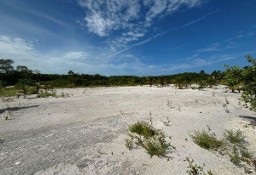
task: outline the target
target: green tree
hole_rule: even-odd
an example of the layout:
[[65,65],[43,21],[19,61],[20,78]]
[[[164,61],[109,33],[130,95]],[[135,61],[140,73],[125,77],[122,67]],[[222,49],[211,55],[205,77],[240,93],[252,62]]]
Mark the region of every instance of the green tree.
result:
[[223,78],[223,76],[224,76],[222,72],[220,71],[218,71],[216,70],[212,72],[211,75],[214,80],[215,80],[216,84],[219,84]]
[[20,93],[22,93],[24,96],[25,99],[26,97],[27,96],[29,92],[29,88],[30,82],[28,79],[22,79],[20,80],[19,81],[15,86],[17,90],[18,89]]
[[28,72],[29,70],[27,66],[26,66],[18,65],[20,66],[16,66],[16,70],[19,72]]
[[243,72],[242,71],[244,85],[243,90],[243,91],[241,98],[243,102],[244,101],[246,106],[249,107],[251,108],[249,109],[256,111],[256,59],[248,55],[249,56],[246,56],[247,59],[250,64],[249,66],[244,67]]
[[14,67],[11,65],[15,62],[13,60],[9,59],[0,59],[0,73],[3,73],[8,74],[13,71]]
[[242,70],[239,66],[235,66],[231,67],[227,65],[225,65],[226,69],[224,73],[225,75],[226,84],[232,92],[236,92],[234,91],[237,90],[240,92],[242,85],[242,80],[243,78],[242,74]]

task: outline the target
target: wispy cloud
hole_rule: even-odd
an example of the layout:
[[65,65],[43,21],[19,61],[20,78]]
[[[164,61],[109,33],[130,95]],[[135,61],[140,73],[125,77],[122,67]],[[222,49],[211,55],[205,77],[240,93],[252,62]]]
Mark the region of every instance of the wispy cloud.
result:
[[179,49],[184,48],[190,45],[191,44],[187,43],[182,45],[181,45],[171,48],[170,51],[174,51]]
[[197,52],[211,52],[220,50],[219,45],[220,47],[220,43],[215,43],[211,44],[210,46],[208,46],[205,48],[199,49],[195,51]]
[[142,74],[151,65],[147,65],[141,62],[139,58],[131,54],[123,54],[113,58],[109,59],[102,56],[104,51],[98,52],[95,56],[95,50],[91,52],[83,50],[60,50],[48,52],[41,52],[35,48],[32,42],[24,40],[25,39],[6,36],[0,35],[0,48],[1,58],[9,58],[15,60],[15,65],[25,65],[32,69],[36,69],[44,73],[65,73],[69,70],[73,70],[79,73],[87,73],[94,74],[98,73],[106,75],[123,74],[131,74],[132,71],[135,74]]
[[58,50],[58,52],[43,53],[36,49],[32,43],[21,38],[15,38],[7,36],[0,36],[0,53],[3,58],[7,58],[14,59],[16,65],[25,65],[32,69],[37,69],[46,73],[67,73],[68,70],[73,70],[79,73],[89,73],[94,74],[98,73],[106,75],[153,75],[170,74],[170,73],[186,71],[193,68],[202,68],[223,62],[226,63],[230,60],[240,58],[246,54],[252,53],[256,53],[256,51],[251,51],[234,54],[215,55],[208,58],[202,57],[198,54],[195,54],[187,58],[180,58],[180,63],[156,64],[150,64],[143,62],[141,58],[132,54],[122,54],[108,58],[100,56],[103,53],[98,53],[98,55],[92,55],[96,52],[91,52],[83,50],[72,50],[64,51]]
[[205,66],[209,66],[215,64],[228,61],[229,60],[237,59],[237,56],[225,54],[223,55],[218,55],[212,56],[206,59],[204,58],[202,58],[198,55],[194,55],[188,58],[186,58],[184,59],[188,61],[187,62],[179,64],[173,64],[168,66],[167,70],[171,71],[182,70],[184,71],[185,70],[193,68],[205,68]]
[[255,26],[253,26],[247,30],[237,32],[237,34],[231,37],[226,39],[225,41],[228,42],[232,42],[238,40],[249,38],[255,36],[256,32],[255,34]]
[[16,11],[21,12],[25,14],[27,14],[34,17],[43,19],[55,24],[63,26],[67,26],[67,23],[59,19],[41,11],[37,9],[36,11],[32,6],[26,5],[22,2],[20,1],[16,1],[15,3],[11,1],[4,1],[0,3],[2,3],[7,6],[11,8],[11,9],[15,9]]
[[[68,64],[73,64],[77,62],[81,63],[82,60],[86,58],[87,54],[85,52],[81,51],[68,51],[64,52],[60,51],[57,53],[51,52],[53,53],[43,53],[38,50],[34,47],[33,42],[27,41],[21,38],[17,38],[6,36],[0,35],[0,49],[1,57],[6,58],[14,59],[16,65],[24,65],[24,64],[30,68],[32,68],[40,70],[44,72],[57,73],[61,73],[65,72],[68,66]],[[61,66],[58,65],[63,65]]]
[[227,43],[225,49],[231,49],[239,47],[238,43],[236,42],[231,41]]
[[215,11],[211,12],[201,17],[191,21],[185,24],[178,27],[168,29],[168,30],[158,33],[142,41],[140,41],[134,44],[127,46],[123,49],[119,50],[113,54],[108,56],[112,57],[110,56],[115,56],[120,54],[133,48],[139,46],[143,45],[149,42],[166,34],[169,32],[173,31],[177,31],[183,29],[187,27],[189,27],[189,26],[201,21],[202,20],[203,20],[209,16],[217,12],[218,11]]
[[[191,8],[199,6],[202,0],[163,0],[159,1],[151,0],[104,0],[100,1],[88,0],[78,0],[80,6],[86,10],[86,14],[83,20],[83,22],[79,21],[81,25],[86,27],[89,31],[101,37],[110,37],[107,41],[113,51],[119,50],[124,48],[131,43],[135,42],[145,37],[150,27],[154,24],[155,20],[161,18],[165,16],[170,15],[177,11],[182,7]],[[111,37],[114,32],[115,36],[114,38]],[[198,21],[190,21],[193,23]]]

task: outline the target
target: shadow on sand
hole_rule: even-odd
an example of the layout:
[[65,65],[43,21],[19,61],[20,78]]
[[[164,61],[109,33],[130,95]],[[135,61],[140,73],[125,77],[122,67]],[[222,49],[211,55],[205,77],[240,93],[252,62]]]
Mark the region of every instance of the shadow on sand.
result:
[[254,128],[256,125],[256,116],[249,116],[242,115],[238,116],[249,121],[250,123],[247,125],[252,125]]
[[16,111],[24,109],[37,107],[40,105],[33,105],[29,106],[17,107],[8,107],[4,109],[0,109],[0,114],[5,112],[6,111]]
[[256,116],[250,116],[240,115],[238,116],[244,119],[246,119],[253,122],[256,122]]

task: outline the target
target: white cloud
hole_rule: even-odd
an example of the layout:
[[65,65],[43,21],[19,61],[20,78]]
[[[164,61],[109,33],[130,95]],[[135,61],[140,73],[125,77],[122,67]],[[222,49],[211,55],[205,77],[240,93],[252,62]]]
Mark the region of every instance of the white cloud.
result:
[[87,26],[89,30],[90,31],[95,33],[100,36],[104,36],[108,35],[108,31],[113,27],[115,23],[109,19],[104,19],[101,15],[97,13],[94,13],[89,16],[85,17],[85,21],[87,22]]
[[2,54],[4,53],[6,55],[19,55],[23,56],[27,54],[28,53],[35,54],[35,52],[31,44],[30,43],[26,43],[23,39],[19,38],[11,38],[7,36],[0,36],[0,53]]
[[168,74],[172,73],[176,71],[185,71],[189,69],[194,68],[209,66],[221,62],[225,62],[228,60],[239,58],[244,55],[244,53],[233,55],[218,55],[211,57],[208,59],[202,59],[199,54],[195,54],[188,58],[185,58],[182,62],[186,63],[174,64],[154,65],[143,62],[140,58],[132,54],[125,54],[113,55],[110,57],[105,57],[105,49],[101,50],[101,49],[90,52],[80,50],[76,50],[62,51],[47,53],[43,53],[36,49],[33,45],[33,43],[27,41],[21,38],[15,38],[7,36],[0,36],[0,52],[1,58],[9,58],[14,60],[16,65],[24,65],[31,69],[35,69],[39,70],[43,73],[67,73],[68,70],[73,70],[78,73],[85,73],[94,74],[99,73],[105,75],[129,75],[133,74],[138,75],[153,75]]
[[100,1],[86,0],[80,0],[79,3],[81,7],[85,8],[87,12],[85,17],[84,20],[85,21],[89,31],[94,33],[102,37],[105,36],[109,35],[109,33],[116,30],[123,29],[129,27],[133,27],[132,20],[136,19],[140,10],[140,3],[136,0],[107,0]]
[[202,0],[128,0],[103,0],[99,1],[91,0],[78,0],[80,6],[85,9],[86,14],[84,18],[84,22],[78,21],[81,25],[86,27],[89,31],[101,37],[112,36],[111,34],[115,34],[115,38],[108,39],[108,43],[113,50],[123,49],[130,43],[134,42],[144,37],[154,22],[155,19],[163,17],[171,14],[183,7],[190,8],[194,7],[199,5]]
[[93,54],[80,50],[72,51],[64,51],[60,50],[47,53],[43,53],[36,49],[32,42],[29,42],[21,38],[16,38],[8,36],[0,36],[0,52],[1,58],[8,59],[6,58],[13,59],[16,65],[24,65],[31,69],[36,69],[44,73],[67,73],[68,70],[73,70],[78,73],[85,73],[94,74],[98,73],[106,75],[125,74],[137,73],[139,74],[143,73],[148,66],[142,63],[139,58],[138,58],[133,55],[124,54],[117,57],[109,58],[104,57],[105,51],[107,50],[101,49],[92,51]]
[[70,51],[64,52],[60,51],[57,53],[42,53],[34,47],[33,42],[29,42],[21,38],[15,38],[7,36],[1,36],[0,34],[0,54],[1,58],[7,58],[12,59],[15,61],[15,65],[23,65],[27,66],[32,69],[36,69],[42,71],[42,72],[53,73],[65,73],[71,65],[78,64],[79,64],[86,58],[88,54],[86,52],[82,51]]

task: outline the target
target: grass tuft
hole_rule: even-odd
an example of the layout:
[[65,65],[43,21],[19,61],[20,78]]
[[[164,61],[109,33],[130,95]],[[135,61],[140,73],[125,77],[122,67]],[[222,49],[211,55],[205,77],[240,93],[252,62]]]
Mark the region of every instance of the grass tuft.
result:
[[233,144],[238,145],[243,145],[245,142],[245,137],[242,132],[243,131],[238,130],[236,131],[230,130],[226,130],[226,132],[224,134],[226,140]]
[[155,129],[150,125],[147,122],[141,121],[139,122],[138,122],[130,126],[129,129],[130,132],[135,133],[141,136],[145,136],[143,137],[148,138],[158,135],[158,131]]
[[209,150],[209,149],[213,150],[217,150],[223,146],[224,144],[225,143],[221,140],[217,139],[217,138],[214,133],[209,133],[204,130],[202,131],[195,131],[193,135],[191,135],[191,137],[196,144],[205,149]]
[[151,157],[155,155],[159,157],[165,157],[168,151],[171,147],[174,148],[171,144],[166,142],[166,137],[161,131],[156,129],[146,122],[142,121],[140,121],[129,126],[129,134],[130,138],[126,140],[126,147],[130,149],[134,148],[134,146],[140,146],[144,148]]
[[231,153],[229,154],[230,160],[232,163],[239,167],[241,166],[241,159],[238,148],[234,145],[234,146]]
[[158,139],[160,138],[151,137],[153,138],[148,139],[145,144],[144,147],[150,156],[154,156],[155,155],[159,157],[160,156],[165,156],[169,147],[170,146],[166,143],[160,143],[162,142]]

